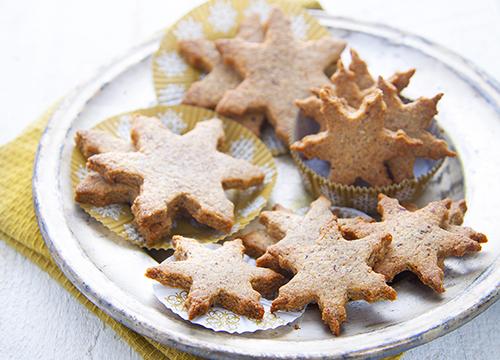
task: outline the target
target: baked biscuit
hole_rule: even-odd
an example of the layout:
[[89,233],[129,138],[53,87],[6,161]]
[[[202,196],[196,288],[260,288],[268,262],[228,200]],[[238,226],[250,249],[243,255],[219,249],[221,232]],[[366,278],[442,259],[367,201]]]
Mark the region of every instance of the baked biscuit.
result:
[[242,115],[249,111],[265,111],[267,119],[273,126],[278,137],[284,142],[288,144],[290,131],[298,115],[298,110],[293,104],[295,100],[307,97],[311,88],[321,86],[329,82],[324,70],[337,60],[345,46],[344,42],[328,36],[318,40],[304,42],[296,39],[293,34],[290,21],[280,9],[274,7],[265,26],[266,32],[264,42],[260,43],[248,42],[238,38],[217,40],[216,44],[226,63],[234,67],[245,80],[234,89],[227,91],[217,106],[216,111],[227,116]]
[[[481,243],[488,241],[486,236],[471,229],[456,225],[457,217],[452,215],[453,222],[448,221],[449,212],[452,202],[448,199],[432,202],[423,208],[415,211],[410,211],[401,206],[398,201],[379,193],[378,213],[382,216],[382,222],[367,222],[360,218],[342,223],[342,231],[349,233],[358,238],[377,233],[390,233],[393,240],[384,258],[375,265],[374,270],[384,275],[387,281],[391,281],[397,274],[407,270],[416,274],[423,283],[440,293],[445,291],[443,284],[444,276],[444,259],[448,256],[462,256],[467,253],[481,251]],[[452,211],[456,211],[454,206]]]
[[402,129],[395,132],[386,129],[384,123],[386,108],[380,90],[375,90],[364,98],[360,109],[353,112],[343,99],[334,97],[330,88],[325,88],[319,93],[323,104],[321,109],[326,123],[326,130],[317,134],[309,135],[291,145],[291,149],[302,153],[308,158],[318,158],[329,162],[331,170],[329,176],[332,182],[350,185],[361,179],[372,186],[382,186],[391,184],[392,180],[387,170],[385,162],[393,158],[404,156],[414,147],[421,146],[421,140],[409,138]]
[[145,275],[165,285],[184,289],[189,291],[186,303],[189,319],[193,319],[208,312],[211,306],[219,305],[238,314],[251,318],[262,319],[264,314],[264,309],[260,302],[260,293],[267,297],[274,294],[278,287],[284,283],[284,278],[279,274],[269,269],[259,268],[251,265],[243,260],[244,248],[240,239],[227,242],[215,250],[209,249],[195,240],[174,235],[173,239],[175,247],[174,257],[175,261],[168,259],[159,265],[148,269]]
[[140,187],[139,195],[134,199],[131,209],[138,229],[146,240],[147,245],[151,245],[169,233],[175,216],[182,208],[199,222],[224,232],[229,232],[234,223],[234,205],[226,197],[223,189],[232,188],[242,189],[261,184],[264,179],[264,174],[259,168],[244,160],[233,158],[216,150],[218,146],[223,140],[224,132],[221,120],[216,118],[197,123],[194,129],[183,135],[174,134],[156,118],[138,116],[133,119],[132,140],[138,152],[110,152],[89,157],[87,165],[89,169],[99,172],[107,181]]
[[[224,64],[220,55],[213,41],[205,39],[193,39],[191,40],[182,40],[178,42],[179,50],[189,64],[198,69],[207,73],[201,80],[194,82],[186,92],[183,99],[182,103],[190,105],[199,106],[214,110],[217,105],[227,90],[233,89],[242,81],[238,73],[228,65]],[[235,37],[252,42],[262,42],[264,35],[263,29],[258,16],[256,15],[244,19],[241,24],[238,33]],[[233,118],[248,128],[258,136],[262,125],[265,119],[263,114],[254,113],[256,114],[246,114]]]

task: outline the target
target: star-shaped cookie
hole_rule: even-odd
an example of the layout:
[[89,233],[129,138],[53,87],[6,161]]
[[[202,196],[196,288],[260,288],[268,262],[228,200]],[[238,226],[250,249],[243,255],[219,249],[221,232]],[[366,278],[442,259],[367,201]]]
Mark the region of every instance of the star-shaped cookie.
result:
[[294,105],[295,100],[307,97],[311,88],[322,86],[329,82],[324,72],[327,67],[338,59],[340,54],[345,47],[345,43],[330,37],[325,37],[318,40],[304,42],[296,39],[293,34],[290,21],[280,9],[273,9],[265,26],[266,31],[264,43],[254,43],[238,39],[225,39],[216,41],[217,48],[221,51],[225,62],[233,66],[244,79],[235,89],[227,91],[215,109],[222,114],[229,115],[241,115],[248,111],[265,111],[267,118],[274,127],[277,136],[287,144],[289,141],[289,133],[298,114],[298,110]]
[[323,228],[320,235],[307,244],[300,245],[288,253],[279,253],[279,262],[281,267],[290,271],[294,274],[293,278],[285,285],[280,288],[278,297],[272,303],[271,311],[300,309],[309,303],[316,302],[319,306],[323,320],[335,335],[340,335],[340,326],[347,318],[345,306],[348,301],[361,299],[371,302],[385,299],[392,300],[396,299],[396,292],[386,284],[383,275],[375,273],[371,267],[378,259],[382,258],[391,239],[389,234],[376,234],[360,240],[348,241],[343,238],[335,217]]
[[[119,203],[130,203],[137,196],[138,190],[138,186],[132,186],[116,183],[107,182],[99,173],[91,172],[83,178],[77,186],[75,192],[75,199],[77,202],[91,204],[95,206],[104,206]],[[135,150],[131,144],[106,132],[95,130],[82,130],[75,133],[75,141],[76,145],[84,157],[87,158],[93,155],[113,151],[121,151],[126,152]]]
[[189,291],[186,303],[189,319],[193,319],[204,314],[214,305],[219,305],[238,314],[257,319],[263,319],[264,309],[260,302],[260,293],[266,296],[272,295],[285,280],[281,275],[269,269],[255,267],[247,263],[243,259],[244,248],[240,239],[227,242],[215,250],[206,247],[195,240],[174,235],[175,254],[174,252],[175,262],[168,259],[159,265],[148,269],[145,275],[165,285],[184,289]]
[[342,225],[342,230],[359,238],[377,233],[390,233],[393,239],[386,255],[373,269],[386,276],[387,281],[392,280],[398,273],[408,270],[416,274],[423,283],[440,293],[444,292],[443,280],[444,276],[443,270],[445,256],[462,256],[467,253],[480,251],[481,247],[480,243],[487,241],[487,237],[470,229],[457,225],[457,215],[452,217],[453,222],[447,221],[452,203],[449,199],[431,202],[422,209],[410,211],[401,206],[397,200],[381,194],[379,196],[378,211],[382,217],[382,221],[369,223],[358,218]]
[[449,149],[446,141],[437,138],[427,130],[430,126],[433,118],[437,113],[437,104],[443,94],[441,93],[431,98],[422,97],[414,101],[405,104],[400,98],[398,90],[394,85],[380,77],[378,78],[378,86],[383,92],[383,98],[387,108],[385,122],[385,126],[389,129],[395,131],[402,129],[411,137],[422,141],[422,146],[411,150],[408,157],[389,160],[388,164],[395,181],[399,182],[407,178],[413,177],[414,164],[417,157],[435,159],[439,159],[448,156],[456,156],[456,153]]
[[[227,90],[233,89],[241,82],[241,78],[237,72],[228,65],[224,64],[222,58],[213,41],[205,39],[194,39],[190,40],[181,40],[178,44],[180,53],[184,56],[188,63],[194,67],[207,73],[207,75],[200,80],[192,84],[185,94],[182,103],[190,105],[200,106],[210,109],[215,109],[215,108]],[[236,37],[251,42],[262,42],[264,35],[263,29],[258,16],[254,15],[243,19]],[[263,114],[256,114],[247,114],[232,118],[242,123],[258,136],[264,119]]]
[[164,126],[157,118],[139,116],[133,119],[132,140],[138,152],[111,152],[95,155],[89,158],[87,164],[88,168],[98,172],[108,181],[140,187],[139,195],[134,199],[131,209],[138,229],[146,240],[148,245],[153,244],[169,233],[173,219],[180,209],[185,210],[199,222],[221,231],[228,232],[234,223],[233,204],[225,197],[224,188],[245,188],[263,183],[264,175],[259,168],[243,160],[234,158],[216,150],[224,136],[222,121],[216,118],[200,122],[189,132],[183,135],[177,135]]
[[361,179],[373,186],[384,186],[392,183],[385,162],[393,158],[405,155],[413,147],[420,146],[421,142],[417,139],[410,138],[401,130],[394,132],[385,128],[384,123],[386,108],[380,90],[375,90],[364,98],[361,107],[354,112],[343,99],[332,96],[332,89],[324,88],[320,93],[320,98],[323,103],[322,110],[326,124],[326,130],[317,134],[309,135],[291,145],[291,149],[302,152],[308,158],[318,158],[329,162],[331,169],[329,177],[333,182],[350,185]]
[[[352,62],[347,70],[341,60],[338,60],[336,70],[330,79],[332,83],[330,86],[332,93],[336,96],[345,100],[347,104],[355,109],[359,108],[365,96],[376,89],[377,85],[368,71],[366,63],[362,60],[354,49],[350,49]],[[315,88],[310,91],[314,94],[306,99],[299,99],[294,102],[302,111],[304,115],[313,118],[320,126],[320,131],[326,130],[326,122],[321,111],[322,102],[319,98],[319,93],[321,89]],[[389,82],[395,86],[398,94],[408,85],[411,78],[415,71],[414,68],[404,72],[397,72],[389,78]]]

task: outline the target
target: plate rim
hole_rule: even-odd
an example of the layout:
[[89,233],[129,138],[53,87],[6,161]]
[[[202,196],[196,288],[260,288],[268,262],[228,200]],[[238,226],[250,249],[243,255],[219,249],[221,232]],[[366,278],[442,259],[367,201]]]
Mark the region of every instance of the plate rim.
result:
[[[71,260],[65,250],[59,246],[48,225],[48,215],[44,208],[45,197],[52,196],[58,199],[57,191],[43,191],[43,175],[46,164],[53,170],[57,169],[58,161],[52,160],[44,153],[52,133],[60,130],[55,124],[65,118],[69,126],[87,102],[98,91],[118,75],[132,66],[148,58],[155,50],[162,33],[158,33],[141,45],[134,47],[122,57],[101,70],[87,83],[78,87],[61,102],[49,121],[40,141],[35,158],[32,182],[33,200],[39,228],[51,254],[58,266],[68,278],[85,296],[102,310],[116,320],[137,332],[180,350],[203,356],[250,358],[298,358],[317,359],[334,356],[338,357],[359,358],[369,356],[391,355],[427,342],[445,334],[468,322],[495,302],[500,294],[500,261],[499,256],[469,287],[469,291],[464,292],[443,305],[451,307],[449,313],[433,323],[413,324],[402,334],[413,333],[409,336],[388,337],[382,344],[369,344],[360,346],[353,352],[346,349],[333,348],[326,352],[305,352],[297,354],[263,352],[257,349],[250,353],[248,349],[238,349],[198,340],[193,337],[162,333],[140,318],[140,314],[117,303],[109,302],[100,292],[89,285],[86,277],[71,266]],[[343,17],[332,16],[317,10],[311,12],[319,19],[321,24],[339,27],[348,24],[356,31],[365,32],[385,37],[392,36],[438,60],[475,88],[495,109],[500,115],[500,87],[494,78],[489,76],[470,61],[455,53],[422,37],[381,24],[359,21]],[[383,334],[398,325],[392,325],[377,332]],[[417,317],[422,318],[436,310],[434,309]],[[92,263],[90,259],[78,259],[78,265],[82,261]],[[56,190],[59,189],[59,180],[56,180]],[[479,84],[478,79],[484,82]]]

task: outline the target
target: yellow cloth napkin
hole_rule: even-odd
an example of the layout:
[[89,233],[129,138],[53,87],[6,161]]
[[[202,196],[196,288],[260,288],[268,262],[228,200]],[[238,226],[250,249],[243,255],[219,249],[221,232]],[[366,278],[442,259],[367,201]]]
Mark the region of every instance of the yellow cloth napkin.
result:
[[[145,359],[157,360],[166,359],[186,360],[196,359],[197,357],[162,345],[129,329],[106,314],[91,302],[81,293],[77,290],[54,263],[39,231],[35,215],[32,198],[31,183],[34,159],[39,140],[48,120],[53,113],[54,107],[31,125],[16,139],[0,148],[0,239],[5,241],[11,246],[45,271],[85,306],[113,329],[138,353]],[[300,0],[303,5],[309,8],[321,8],[316,1]]]
[[77,299],[104,322],[110,326],[145,359],[175,359],[181,360],[196,359],[196,357],[162,345],[133,331],[111,318],[91,302],[81,293],[77,290],[54,263],[39,231],[35,215],[32,198],[31,182],[34,158],[38,143],[46,124],[52,113],[51,109],[23,132],[20,136],[10,143],[0,148],[0,202],[0,239],[4,240],[15,249],[40,267],[56,280]]

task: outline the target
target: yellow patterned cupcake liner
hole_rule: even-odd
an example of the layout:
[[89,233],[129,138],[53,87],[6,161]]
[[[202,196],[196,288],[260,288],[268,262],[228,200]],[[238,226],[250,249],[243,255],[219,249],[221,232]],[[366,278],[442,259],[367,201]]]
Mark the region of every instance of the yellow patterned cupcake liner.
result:
[[[292,28],[296,37],[306,40],[314,40],[329,35],[328,30],[319,24],[302,6],[303,2],[276,0],[211,0],[194,9],[180,19],[167,30],[162,40],[159,48],[154,55],[152,63],[154,84],[158,102],[167,105],[175,105],[180,104],[185,92],[193,82],[198,81],[203,74],[186,63],[178,51],[177,41],[198,38],[204,38],[212,40],[223,38],[231,38],[235,36],[239,25],[243,18],[255,13],[260,16],[261,21],[265,21],[273,6],[278,6],[291,18]],[[273,154],[278,155],[288,152],[287,146],[283,145],[274,135],[273,131],[268,129],[261,137]]]
[[[412,202],[424,191],[432,177],[435,175],[444,162],[444,159],[436,160],[425,160],[422,164],[424,168],[417,176],[411,179],[406,179],[399,183],[389,185],[381,187],[368,187],[341,184],[332,182],[325,174],[320,174],[320,167],[325,168],[326,162],[316,159],[308,160],[300,153],[295,151],[291,151],[291,155],[300,172],[304,184],[307,190],[315,197],[322,195],[326,196],[336,206],[358,209],[368,214],[377,214],[378,193],[382,193],[397,199],[401,202]],[[431,131],[433,134],[441,138],[445,136],[444,130],[440,129],[434,119]],[[297,129],[293,129],[290,135],[291,143],[303,137],[297,135]],[[297,123],[304,120],[302,117]]]
[[[216,242],[242,229],[257,216],[269,199],[276,180],[277,172],[273,157],[268,148],[250,131],[235,121],[219,116],[212,111],[202,108],[184,105],[176,106],[158,106],[126,113],[115,116],[105,120],[93,128],[105,131],[125,140],[130,140],[130,130],[132,115],[139,114],[158,117],[173,132],[180,134],[186,133],[194,127],[198,121],[206,120],[215,117],[222,119],[225,133],[225,142],[223,150],[234,157],[244,159],[261,168],[265,175],[264,185],[243,190],[226,190],[229,199],[234,203],[235,223],[229,233],[222,233],[199,223],[192,219],[186,218],[176,219],[171,235],[177,234],[198,239],[202,242]],[[98,207],[87,204],[79,204],[90,216],[100,222],[111,231],[131,242],[144,248],[163,249],[173,248],[169,238],[151,247],[146,244],[134,225],[130,206],[126,204],[115,204],[102,207]],[[75,147],[72,154],[71,169],[71,180],[74,189],[87,173],[86,162],[79,150]]]

